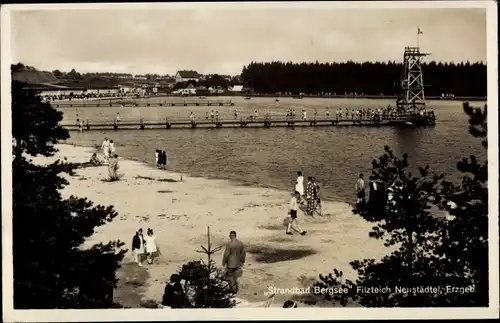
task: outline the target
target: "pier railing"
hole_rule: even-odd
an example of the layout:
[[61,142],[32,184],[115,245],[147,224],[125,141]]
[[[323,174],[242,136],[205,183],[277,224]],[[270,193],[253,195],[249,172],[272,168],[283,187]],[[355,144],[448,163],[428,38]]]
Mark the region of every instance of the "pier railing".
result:
[[144,120],[142,117],[137,120],[121,120],[117,119],[113,120],[100,120],[80,119],[71,121],[67,120],[62,122],[61,125],[72,130],[78,129],[82,130],[105,129],[155,129],[164,128],[169,129],[173,127],[186,128],[195,128],[201,126],[214,126],[219,129],[224,126],[255,127],[272,127],[317,126],[356,125],[374,125],[378,126],[383,125],[390,125],[406,123],[412,123],[422,125],[434,125],[436,120],[433,112],[422,114],[401,113],[373,115],[361,115],[345,116],[337,115],[333,117],[329,116],[317,116],[309,119],[301,117],[268,115],[261,116],[255,115],[237,116],[222,118],[221,116],[211,115],[200,118],[193,116],[188,118],[180,116],[176,116],[166,117],[162,120]]

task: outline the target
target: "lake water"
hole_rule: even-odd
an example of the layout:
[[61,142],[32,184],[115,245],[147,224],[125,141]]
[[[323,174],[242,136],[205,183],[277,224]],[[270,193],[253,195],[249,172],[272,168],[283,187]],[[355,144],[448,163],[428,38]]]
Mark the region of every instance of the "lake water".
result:
[[[454,179],[460,179],[456,166],[458,160],[471,154],[475,154],[484,161],[486,154],[479,141],[468,134],[468,118],[463,111],[461,101],[430,101],[428,105],[434,108],[437,119],[437,126],[428,128],[364,127],[333,127],[269,128],[175,129],[72,132],[68,143],[86,146],[100,145],[105,136],[114,140],[119,156],[148,163],[154,167],[155,161],[154,151],[158,148],[167,151],[169,159],[169,170],[203,177],[233,180],[248,185],[270,187],[293,191],[297,171],[301,170],[305,176],[315,176],[322,187],[322,198],[351,202],[355,200],[354,187],[359,172],[370,173],[372,160],[382,154],[384,145],[388,145],[397,153],[408,153],[412,165],[423,166],[428,165],[437,172],[444,172]],[[205,117],[206,111],[218,110],[221,116],[231,118],[235,109],[241,115],[248,115],[257,109],[260,114],[285,115],[288,109],[296,109],[297,117],[304,108],[311,117],[315,108],[321,116],[327,107],[331,113],[337,109],[372,108],[395,103],[390,100],[351,99],[304,99],[280,98],[280,102],[275,102],[275,98],[254,98],[247,100],[240,98],[220,98],[216,100],[232,99],[236,106],[216,107],[199,106],[187,107],[111,107],[63,108],[65,122],[76,122],[77,114],[79,118],[94,120],[113,120],[118,111],[122,120],[138,120],[141,116],[146,120],[164,119],[168,117],[188,117],[190,112],[194,112],[197,118]],[[474,106],[483,106],[484,102],[473,102]]]

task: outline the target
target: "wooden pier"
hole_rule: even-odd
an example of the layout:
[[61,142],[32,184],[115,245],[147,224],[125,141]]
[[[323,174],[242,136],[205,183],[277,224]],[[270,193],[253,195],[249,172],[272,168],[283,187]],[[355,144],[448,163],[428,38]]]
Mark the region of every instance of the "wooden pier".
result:
[[278,117],[276,118],[265,117],[259,118],[221,119],[216,118],[212,119],[195,120],[174,118],[167,118],[164,120],[147,121],[143,120],[99,121],[85,120],[73,123],[62,123],[61,125],[69,130],[79,130],[83,131],[96,130],[134,130],[157,129],[174,129],[217,128],[229,127],[236,128],[262,127],[266,128],[277,127],[303,127],[348,126],[435,126],[435,118],[433,114],[424,116],[414,115],[400,115],[383,118],[377,118],[339,119],[330,117],[307,120],[308,119]]
[[59,103],[61,102],[56,103],[52,102],[51,105],[56,108],[73,108],[96,107],[163,107],[188,106],[234,106],[235,104],[230,100],[194,100],[162,101],[150,102],[146,101],[142,102],[133,101],[129,100],[115,101],[107,101],[92,100],[84,102],[82,101]]

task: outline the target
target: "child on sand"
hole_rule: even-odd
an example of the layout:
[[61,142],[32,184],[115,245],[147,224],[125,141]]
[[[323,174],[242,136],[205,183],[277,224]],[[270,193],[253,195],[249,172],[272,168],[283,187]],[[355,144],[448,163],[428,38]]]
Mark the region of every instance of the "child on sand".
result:
[[90,164],[94,166],[98,166],[102,165],[102,161],[99,160],[96,153],[93,153],[90,160]]
[[301,171],[298,171],[297,174],[298,176],[296,181],[295,192],[298,192],[300,196],[299,201],[300,204],[303,204],[302,197],[303,199],[304,191],[304,178]]
[[295,192],[292,197],[290,201],[290,206],[289,204],[290,209],[289,212],[291,219],[288,224],[286,234],[289,235],[294,235],[291,231],[292,228],[296,231],[302,235],[305,235],[307,232],[301,229],[298,223],[297,217],[298,205],[297,201],[301,198],[299,192]]
[[136,233],[133,238],[132,243],[132,250],[134,254],[134,259],[137,264],[141,267],[142,267],[142,259],[144,252],[144,246],[143,231],[141,227]]
[[147,259],[148,264],[152,264],[154,260],[158,255],[158,250],[154,234],[152,229],[148,228],[147,233],[147,234],[144,238],[145,248]]

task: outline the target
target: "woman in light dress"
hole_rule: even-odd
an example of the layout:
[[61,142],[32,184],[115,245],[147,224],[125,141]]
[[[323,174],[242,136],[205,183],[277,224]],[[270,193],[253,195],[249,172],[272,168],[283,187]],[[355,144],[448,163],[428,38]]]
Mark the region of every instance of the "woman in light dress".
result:
[[300,204],[304,203],[303,202],[304,188],[304,178],[300,170],[297,173],[298,175],[295,188],[295,191],[299,193],[300,195]]
[[155,237],[152,229],[147,229],[147,234],[144,238],[145,250],[147,256],[147,260],[148,264],[152,264],[154,260],[158,255],[159,254],[159,250],[157,246]]

